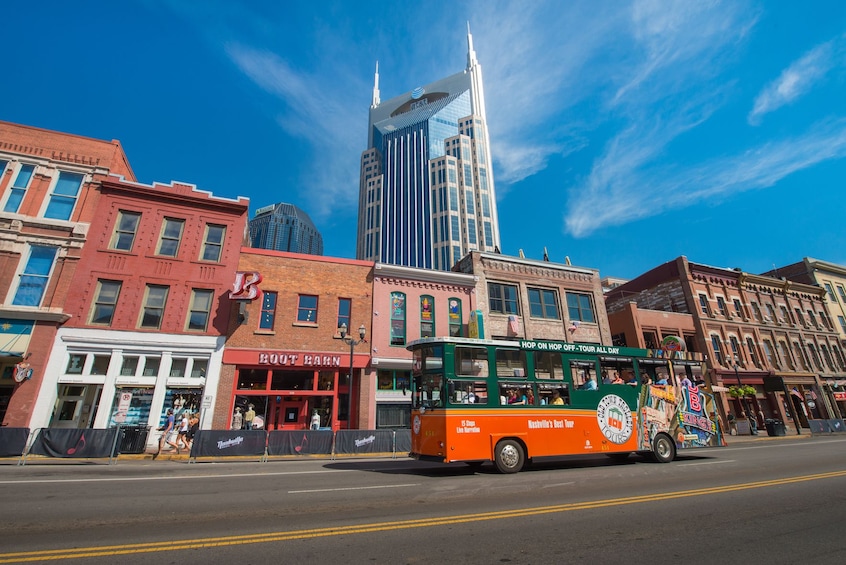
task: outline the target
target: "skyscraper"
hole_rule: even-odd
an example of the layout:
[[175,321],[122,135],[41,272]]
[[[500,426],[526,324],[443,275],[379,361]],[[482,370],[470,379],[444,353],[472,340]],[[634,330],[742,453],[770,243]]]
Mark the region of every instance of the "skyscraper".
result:
[[467,66],[464,71],[410,91],[384,102],[380,101],[378,63],[376,69],[372,102],[369,114],[368,149],[363,152],[361,160],[357,251],[357,258],[405,266],[448,270],[470,250],[496,251],[500,245],[494,183],[485,108],[481,68],[477,60],[468,26]]
[[258,209],[254,218],[249,223],[250,242],[252,247],[262,249],[317,255],[323,255],[323,241],[321,235],[306,212],[291,204],[283,203],[278,203]]

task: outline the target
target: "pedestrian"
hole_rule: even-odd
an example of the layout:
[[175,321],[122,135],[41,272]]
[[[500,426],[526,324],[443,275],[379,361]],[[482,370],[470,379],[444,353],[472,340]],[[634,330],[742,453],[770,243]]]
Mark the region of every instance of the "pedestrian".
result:
[[320,416],[317,410],[314,410],[311,418],[310,429],[313,430],[318,430],[320,426]]
[[176,437],[177,453],[178,455],[180,452],[180,443],[182,446],[182,448],[187,449],[188,447],[187,435],[189,427],[189,419],[187,409],[182,414],[178,432]]
[[186,439],[188,450],[192,447],[193,442],[197,432],[199,429],[199,417],[197,413],[194,413],[189,420],[189,426],[188,430],[186,434]]
[[162,432],[159,442],[158,452],[154,455],[154,459],[163,451],[166,444],[172,446],[173,448],[177,448],[177,446],[173,441],[175,435],[174,427],[175,421],[172,407],[167,409],[165,424],[158,430]]

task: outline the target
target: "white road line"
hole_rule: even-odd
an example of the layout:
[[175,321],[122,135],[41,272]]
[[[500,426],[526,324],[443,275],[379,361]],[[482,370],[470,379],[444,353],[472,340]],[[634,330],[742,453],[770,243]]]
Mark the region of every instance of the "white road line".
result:
[[708,465],[728,463],[735,463],[735,460],[716,460],[718,461],[713,461],[690,463],[678,463],[674,466],[683,467],[691,466]]
[[375,489],[395,488],[421,486],[418,484],[400,484],[398,485],[382,485],[363,487],[348,487],[342,488],[320,489],[300,490],[288,491],[288,494],[315,493],[324,492],[349,491]]
[[352,469],[341,469],[337,470],[311,471],[299,471],[268,473],[245,473],[212,475],[169,476],[147,477],[115,477],[95,478],[73,479],[48,479],[26,480],[6,480],[0,481],[0,484],[32,484],[57,483],[113,482],[144,481],[169,480],[188,480],[245,477],[263,477],[297,475],[324,474],[355,471]]

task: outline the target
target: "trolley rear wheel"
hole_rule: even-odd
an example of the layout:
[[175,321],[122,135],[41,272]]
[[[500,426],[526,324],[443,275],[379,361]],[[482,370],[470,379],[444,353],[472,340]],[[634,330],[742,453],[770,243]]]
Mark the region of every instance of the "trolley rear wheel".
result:
[[659,434],[653,439],[652,446],[652,455],[655,461],[659,463],[667,463],[673,461],[676,455],[676,447],[672,438],[665,434]]
[[502,473],[510,474],[518,472],[522,469],[525,462],[525,453],[523,447],[519,442],[512,440],[502,440],[496,445],[495,452],[495,463],[498,470]]

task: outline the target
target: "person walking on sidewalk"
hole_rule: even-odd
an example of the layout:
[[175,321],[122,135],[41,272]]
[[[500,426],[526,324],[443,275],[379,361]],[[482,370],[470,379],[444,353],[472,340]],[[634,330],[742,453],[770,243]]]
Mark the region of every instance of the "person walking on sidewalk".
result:
[[165,424],[159,429],[162,433],[159,442],[159,447],[157,452],[154,456],[155,459],[164,449],[165,444],[169,445],[178,450],[176,443],[173,440],[175,436],[175,432],[174,428],[175,420],[172,407],[167,409],[167,418]]

